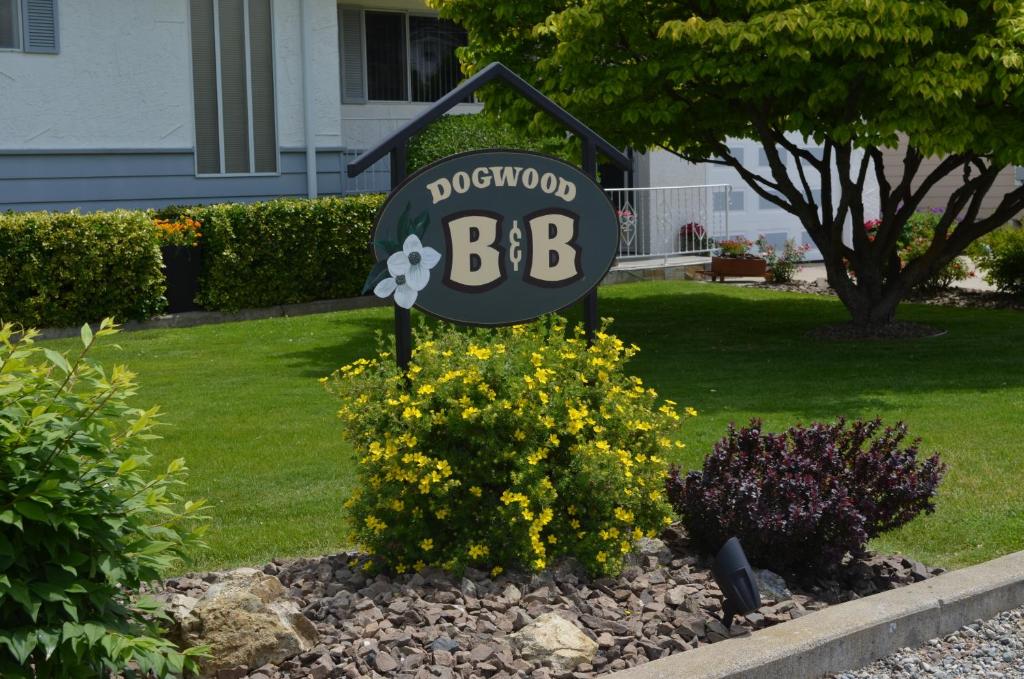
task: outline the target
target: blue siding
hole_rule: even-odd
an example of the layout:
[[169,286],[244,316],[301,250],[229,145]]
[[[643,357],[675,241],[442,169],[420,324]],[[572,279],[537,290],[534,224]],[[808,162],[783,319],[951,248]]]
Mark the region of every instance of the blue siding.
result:
[[[106,150],[82,152],[43,151],[31,152],[0,152],[0,211],[59,210],[79,209],[89,211],[119,208],[146,208],[177,204],[256,201],[288,196],[301,197],[307,195],[305,153],[302,149],[281,149],[280,174],[262,176],[196,177],[193,152],[189,149],[174,150]],[[380,164],[353,181],[344,176],[344,164],[357,153],[341,149],[318,150],[317,159],[317,183],[320,196],[387,190],[387,166]]]

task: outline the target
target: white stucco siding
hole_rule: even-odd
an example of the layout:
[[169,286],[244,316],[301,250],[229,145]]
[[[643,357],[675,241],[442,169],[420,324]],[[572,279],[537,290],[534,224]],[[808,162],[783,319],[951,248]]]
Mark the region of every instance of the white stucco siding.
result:
[[60,53],[55,55],[0,51],[0,150],[48,149],[184,148],[193,146],[191,83],[187,0],[65,0],[59,4]]
[[302,68],[302,31],[300,2],[305,2],[308,11],[312,12],[313,39],[312,58],[314,74],[312,80],[315,117],[315,138],[318,147],[332,147],[341,145],[339,51],[337,21],[337,4],[332,0],[274,0],[274,27],[276,47],[276,77],[279,145],[285,148],[305,146]]
[[[65,0],[59,4],[61,53],[54,55],[1,51],[0,61],[0,150],[182,149],[194,147],[194,112],[192,106],[192,73],[188,0]],[[302,76],[300,1],[306,2],[313,18],[313,82],[316,138],[318,147],[339,146],[341,134],[336,3],[332,0],[273,0],[278,142],[283,149],[305,146]]]

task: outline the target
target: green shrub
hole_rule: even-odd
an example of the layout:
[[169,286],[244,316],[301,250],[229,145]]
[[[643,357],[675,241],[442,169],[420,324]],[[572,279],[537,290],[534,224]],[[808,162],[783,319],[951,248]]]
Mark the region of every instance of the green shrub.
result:
[[[144,446],[157,416],[157,408],[142,411],[127,405],[135,390],[134,375],[121,365],[106,371],[86,357],[95,341],[87,326],[82,329],[83,351],[70,357],[33,345],[31,332],[15,341],[13,324],[0,326],[0,677],[101,677],[133,666],[146,676],[174,676],[193,663],[198,650],[180,652],[160,635],[161,610],[154,601],[129,595],[142,583],[161,578],[187,549],[199,545],[201,503],[183,501],[176,495],[185,473],[183,460],[173,461],[164,472],[149,475],[150,457]],[[109,319],[102,324],[97,337],[115,332]]]
[[1001,291],[1024,297],[1024,229],[1017,227],[1004,227],[983,238],[977,257],[978,265],[985,270],[985,280]]
[[434,123],[412,139],[409,145],[407,168],[409,173],[450,155],[476,150],[500,148],[509,148],[548,153],[560,158],[571,164],[577,164],[578,160],[568,148],[563,138],[538,138],[521,133],[506,123],[496,122],[483,113],[462,115],[448,115]]
[[680,419],[669,400],[659,406],[656,393],[622,371],[625,363],[637,350],[602,332],[588,349],[579,328],[567,338],[563,320],[550,317],[530,325],[472,331],[419,329],[407,381],[386,350],[341,368],[329,385],[343,403],[339,414],[358,459],[356,489],[345,504],[353,539],[367,550],[375,567],[401,572],[433,565],[457,571],[467,566],[500,570],[513,566],[537,571],[564,554],[574,556],[593,573],[615,573],[635,539],[658,532],[670,518],[663,490],[666,461]]
[[[923,254],[930,246],[938,223],[942,216],[942,211],[917,211],[908,220],[899,238],[899,256],[904,265]],[[966,280],[974,275],[965,257],[956,257],[920,286],[923,290],[947,290],[956,282]]]
[[68,326],[112,316],[120,320],[148,318],[160,312],[165,304],[162,262],[152,221],[144,212],[119,211],[88,213],[0,213],[0,319],[34,326]]
[[226,204],[189,208],[184,213],[200,222],[204,249],[203,272],[198,300],[205,308],[231,310],[359,295],[373,261],[370,244],[375,215],[383,200],[378,194],[340,198],[285,199],[249,204]]

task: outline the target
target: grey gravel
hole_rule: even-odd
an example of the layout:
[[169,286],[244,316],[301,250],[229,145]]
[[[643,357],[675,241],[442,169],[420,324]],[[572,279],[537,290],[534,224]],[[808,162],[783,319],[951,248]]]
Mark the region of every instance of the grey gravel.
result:
[[941,639],[935,637],[916,649],[905,648],[861,670],[832,675],[832,679],[904,679],[919,678],[950,679],[955,678],[1024,679],[1024,606],[1003,613],[990,620],[978,620]]

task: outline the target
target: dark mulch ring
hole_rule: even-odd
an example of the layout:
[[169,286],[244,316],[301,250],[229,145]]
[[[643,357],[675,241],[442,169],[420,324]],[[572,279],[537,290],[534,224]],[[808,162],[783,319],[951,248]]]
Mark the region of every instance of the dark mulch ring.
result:
[[858,326],[851,323],[832,324],[813,329],[806,334],[810,337],[816,339],[836,341],[883,340],[919,339],[945,335],[947,331],[923,324],[904,321],[894,321],[894,322],[879,326]]
[[[931,291],[914,291],[905,299],[909,302],[964,308],[1007,309],[1024,311],[1024,298],[999,292],[963,289],[955,287],[947,290]],[[764,282],[753,284],[752,287],[777,291],[794,292],[823,295],[835,295],[824,278],[813,282],[798,281],[781,284]]]
[[[217,676],[281,679],[303,677],[398,677],[412,679],[471,677],[584,678],[619,670],[793,619],[827,606],[929,578],[942,571],[899,556],[871,555],[845,563],[840,572],[797,585],[769,572],[760,572],[762,605],[758,611],[737,618],[728,630],[721,623],[722,594],[710,575],[710,558],[692,554],[683,530],[677,526],[667,529],[662,540],[642,540],[620,577],[589,579],[570,560],[537,575],[504,573],[495,578],[471,569],[460,579],[436,569],[393,577],[364,575],[360,567],[366,557],[356,552],[270,563],[262,570],[278,578],[320,633],[320,643],[311,650],[277,664],[223,670]],[[585,661],[546,657],[520,641],[518,633],[549,612],[558,615],[596,643],[596,655]],[[199,597],[220,575],[206,574],[169,579],[166,592]]]

